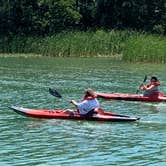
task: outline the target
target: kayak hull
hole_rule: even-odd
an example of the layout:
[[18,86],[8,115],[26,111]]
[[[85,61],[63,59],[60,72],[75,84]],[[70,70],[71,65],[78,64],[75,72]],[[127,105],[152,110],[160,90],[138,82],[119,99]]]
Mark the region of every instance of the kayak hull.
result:
[[140,119],[141,118],[116,114],[115,113],[105,112],[101,114],[96,114],[90,117],[88,117],[81,115],[77,113],[73,114],[72,115],[64,112],[64,110],[56,110],[38,109],[39,110],[34,109],[30,109],[21,107],[11,106],[12,107],[8,107],[13,110],[17,113],[22,115],[25,116],[36,118],[56,119],[74,120],[87,120],[98,121],[102,121],[106,122],[109,121],[115,122],[130,121],[136,121]]
[[160,94],[159,92],[159,94],[152,97],[145,97],[139,94],[122,93],[101,93],[97,92],[96,95],[97,93],[97,97],[110,100],[118,100],[133,101],[149,102],[166,102],[166,95]]

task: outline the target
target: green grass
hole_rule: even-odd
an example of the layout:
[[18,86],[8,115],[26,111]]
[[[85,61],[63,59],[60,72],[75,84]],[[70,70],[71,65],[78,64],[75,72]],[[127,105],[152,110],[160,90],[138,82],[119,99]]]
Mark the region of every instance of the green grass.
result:
[[0,39],[0,53],[12,53],[37,54],[45,56],[62,57],[112,57],[120,59],[131,62],[149,62],[166,63],[166,37],[157,35],[149,34],[142,32],[138,32],[127,30],[123,31],[111,30],[113,31],[97,30],[98,31],[77,32],[79,31],[71,32],[65,32],[57,34],[52,36],[42,37],[20,37],[14,36],[16,37],[10,38]]
[[123,59],[127,61],[134,62],[149,62],[162,63],[166,63],[166,37],[164,36],[160,36],[149,34],[143,34],[138,33],[131,36],[126,40],[125,45],[123,52]]

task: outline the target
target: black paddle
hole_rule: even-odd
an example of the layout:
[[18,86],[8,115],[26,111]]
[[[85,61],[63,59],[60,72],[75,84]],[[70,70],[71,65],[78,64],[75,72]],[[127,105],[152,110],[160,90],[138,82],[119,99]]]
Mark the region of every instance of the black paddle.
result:
[[49,92],[52,96],[60,98],[62,98],[61,94],[55,90],[50,88],[49,87]]
[[68,103],[70,100],[71,99],[64,97],[66,98],[62,97],[62,96],[57,90],[50,88],[49,89],[49,93],[53,96],[59,98],[60,98],[67,101]]
[[143,82],[142,82],[136,92],[137,95],[139,91],[139,90],[144,83],[145,83],[147,79],[147,75],[145,75]]

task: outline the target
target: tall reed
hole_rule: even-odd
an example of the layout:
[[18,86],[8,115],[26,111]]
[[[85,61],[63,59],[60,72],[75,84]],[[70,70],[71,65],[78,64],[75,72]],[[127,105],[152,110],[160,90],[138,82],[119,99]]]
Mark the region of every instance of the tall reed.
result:
[[109,31],[101,30],[97,30],[93,31],[82,32],[78,31],[70,32],[63,32],[55,35],[44,37],[20,37],[16,36],[11,38],[6,38],[0,39],[0,53],[28,53],[39,54],[44,56],[67,57],[105,57],[103,56],[111,57],[120,58],[125,61],[136,62],[151,62],[166,63],[166,37],[157,35],[150,34],[143,32],[137,32],[128,30],[122,31],[115,30]]
[[166,63],[166,37],[152,34],[142,33],[135,33],[129,37],[125,42],[125,46],[123,52],[123,59],[127,61],[134,62],[149,62],[162,63]]

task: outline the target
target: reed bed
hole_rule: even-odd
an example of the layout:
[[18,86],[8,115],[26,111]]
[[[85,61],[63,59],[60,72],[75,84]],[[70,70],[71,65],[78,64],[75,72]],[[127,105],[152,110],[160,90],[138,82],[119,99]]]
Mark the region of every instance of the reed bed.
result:
[[149,62],[166,63],[166,37],[158,35],[150,34],[143,32],[137,32],[129,30],[120,31],[116,30],[109,31],[103,30],[97,30],[93,31],[82,32],[78,31],[70,32],[63,32],[55,35],[44,37],[20,37],[16,36],[11,38],[4,38],[0,39],[0,53],[9,53],[13,54],[18,53],[28,54],[26,53],[35,54],[39,54],[44,56],[61,57],[112,57],[121,59],[125,61],[134,62]]
[[123,60],[133,62],[149,62],[162,63],[166,63],[166,37],[152,34],[142,33],[136,33],[131,36],[125,41],[125,46],[123,52]]

